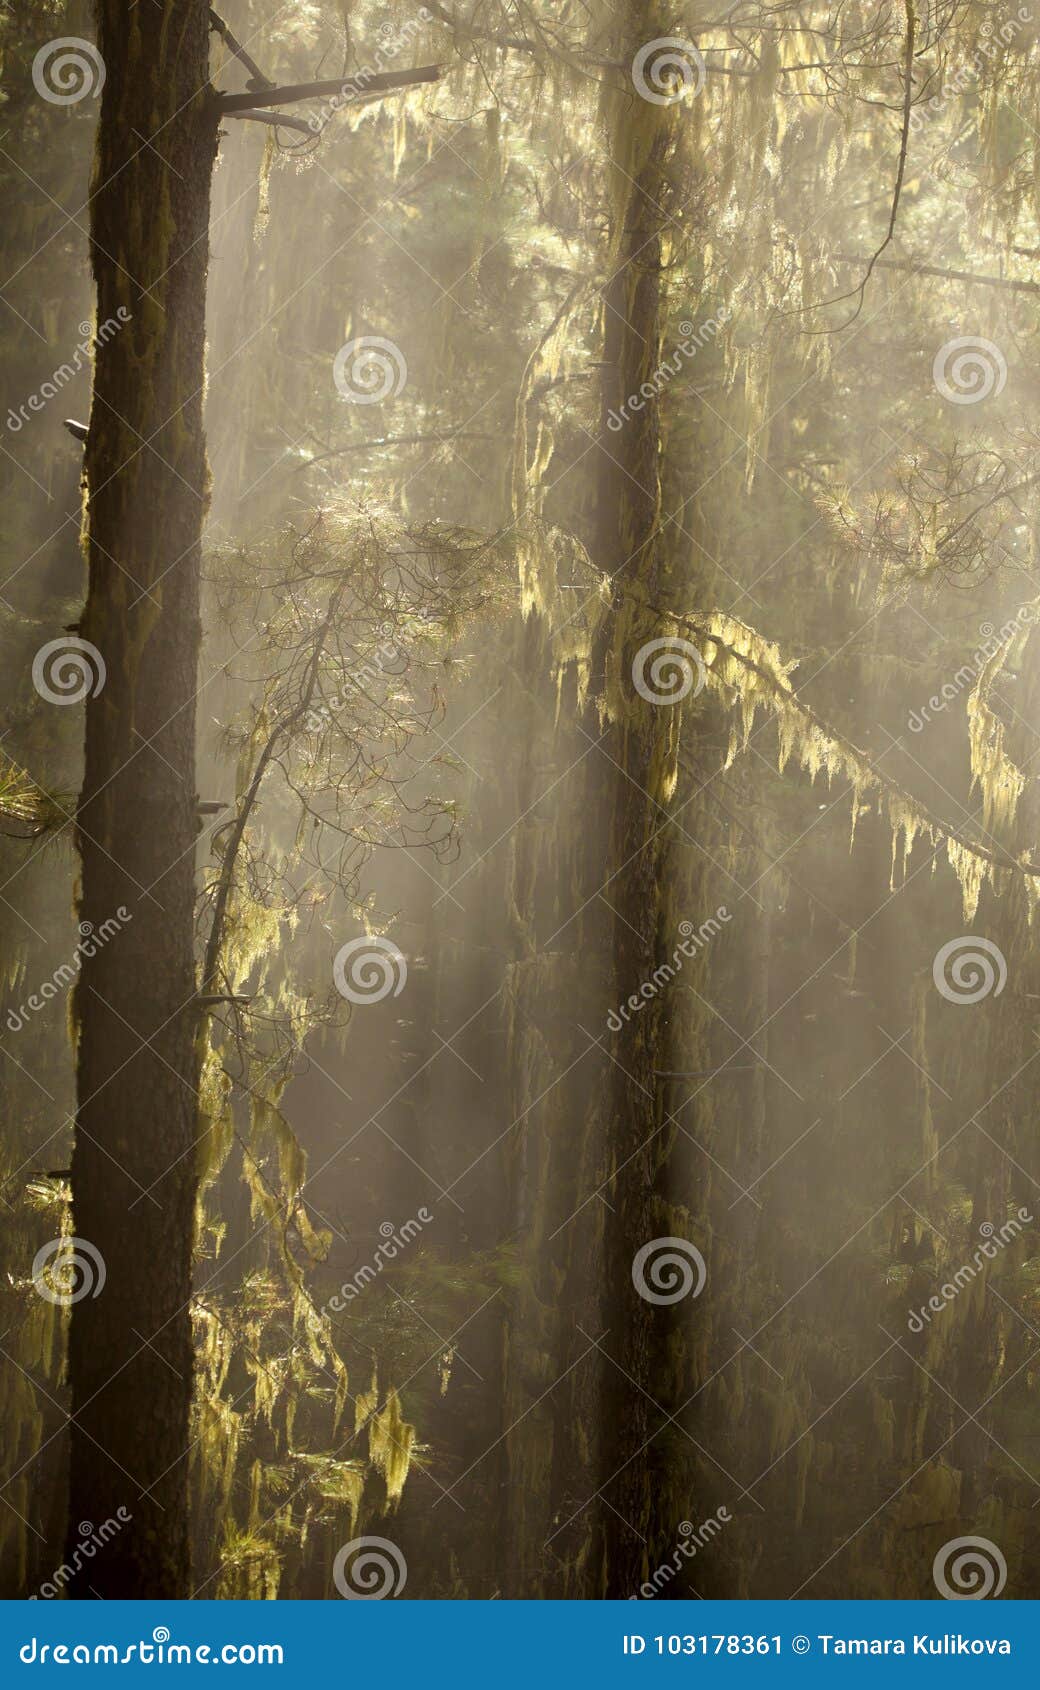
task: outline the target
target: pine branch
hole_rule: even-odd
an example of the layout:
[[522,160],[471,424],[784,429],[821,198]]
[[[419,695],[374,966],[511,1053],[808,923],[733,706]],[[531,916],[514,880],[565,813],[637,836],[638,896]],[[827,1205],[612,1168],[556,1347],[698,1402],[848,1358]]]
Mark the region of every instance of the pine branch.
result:
[[224,827],[230,834],[223,851],[220,872],[213,890],[213,908],[202,968],[201,985],[204,996],[214,996],[207,990],[218,983],[220,955],[225,936],[230,902],[239,855],[246,829],[259,800],[260,792],[267,771],[281,742],[307,718],[318,681],[320,661],[346,589],[346,582],[340,582],[331,594],[326,614],[317,632],[314,646],[309,657],[300,698],[287,715],[275,722],[257,759],[250,782],[240,802],[235,817]]

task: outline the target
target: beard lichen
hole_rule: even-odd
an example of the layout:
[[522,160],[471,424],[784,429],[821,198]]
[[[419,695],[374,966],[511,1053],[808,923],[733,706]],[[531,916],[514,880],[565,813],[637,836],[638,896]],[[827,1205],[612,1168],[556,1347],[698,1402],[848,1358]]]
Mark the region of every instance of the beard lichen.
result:
[[[672,615],[665,622],[679,639],[683,630],[692,630],[701,638],[704,684],[734,715],[725,768],[747,749],[759,712],[772,713],[777,727],[777,765],[782,772],[792,760],[814,781],[824,773],[830,786],[844,780],[851,791],[852,834],[868,793],[891,830],[893,850],[892,885],[900,856],[904,874],[915,842],[923,837],[936,853],[945,846],[947,860],[960,885],[965,921],[974,919],[984,884],[999,892],[1008,873],[1020,873],[1026,882],[1030,913],[1037,900],[1039,868],[1024,855],[1018,858],[1002,847],[988,848],[955,831],[930,813],[922,803],[879,769],[873,760],[799,698],[790,681],[797,661],[784,659],[777,644],[725,612],[713,611],[694,616]],[[1009,824],[1025,781],[1004,750],[1004,727],[988,707],[989,691],[1010,647],[1004,644],[986,664],[967,703],[973,777],[983,793],[983,829]]]
[[998,647],[983,666],[975,687],[968,696],[967,706],[973,791],[977,786],[983,800],[983,825],[988,833],[997,833],[1011,826],[1025,783],[1025,776],[1005,751],[1005,725],[992,710],[989,703],[992,687],[1019,635],[1016,631]]

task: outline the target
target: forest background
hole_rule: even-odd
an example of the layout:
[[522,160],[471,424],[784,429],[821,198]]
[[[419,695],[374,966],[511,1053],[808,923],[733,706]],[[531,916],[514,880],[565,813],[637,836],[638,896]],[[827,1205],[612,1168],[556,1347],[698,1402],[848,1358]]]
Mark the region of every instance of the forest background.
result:
[[466,0],[424,5],[254,0],[8,4],[0,12],[3,364],[0,778],[3,1125],[0,1353],[0,1560],[4,1595],[343,1596],[359,1590],[431,1598],[838,1596],[1035,1595],[1040,1554],[1035,952],[1040,685],[1035,470],[1040,229],[1040,31],[1032,9],[974,0],[652,6],[647,0]]

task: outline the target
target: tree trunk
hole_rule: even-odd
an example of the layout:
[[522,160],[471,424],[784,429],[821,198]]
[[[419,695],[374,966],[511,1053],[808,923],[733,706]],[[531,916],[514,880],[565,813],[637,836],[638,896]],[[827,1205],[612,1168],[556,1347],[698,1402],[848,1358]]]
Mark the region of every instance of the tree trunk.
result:
[[[610,152],[615,174],[616,235],[604,305],[601,447],[593,561],[612,579],[613,605],[603,624],[598,668],[611,719],[610,732],[589,773],[600,790],[601,827],[596,833],[595,885],[611,876],[606,898],[614,913],[612,940],[615,1004],[638,992],[676,942],[668,927],[667,861],[674,831],[665,825],[675,783],[680,704],[647,702],[633,683],[644,645],[661,635],[660,603],[667,602],[668,570],[661,528],[661,424],[653,378],[662,354],[662,239],[674,165],[677,114],[643,98],[632,86],[616,95]],[[599,1587],[591,1593],[612,1598],[632,1597],[674,1539],[676,1528],[658,1435],[681,1400],[677,1330],[687,1311],[648,1303],[633,1288],[633,1259],[639,1249],[677,1230],[670,1213],[670,1156],[676,1128],[667,1124],[655,1068],[667,1068],[669,1005],[659,996],[623,1023],[609,1047],[606,1166],[617,1174],[605,1192],[603,1325],[610,1360],[601,1373],[601,1496],[597,1512]],[[638,48],[661,33],[648,0],[628,0],[618,45],[621,62],[631,63]],[[628,416],[620,431],[609,426],[612,411]],[[635,395],[643,396],[640,408],[620,409]]]
[[77,1597],[189,1596],[188,1456],[192,1387],[191,1280],[195,1196],[196,1080],[194,991],[195,698],[199,647],[199,548],[208,495],[202,416],[209,200],[218,120],[208,79],[208,12],[205,0],[155,0],[128,11],[122,0],[98,0],[98,43],[106,68],[91,211],[92,260],[98,295],[98,324],[124,324],[100,335],[86,464],[89,589],[80,633],[101,653],[107,678],[87,704],[84,784],[77,820],[82,872],[80,922],[120,924],[83,964],[77,991],[79,1108],[72,1170],[74,1230],[104,1261],[101,1294],[74,1299],[70,1332],[71,1444],[70,1548],[87,1525],[132,1516],[69,1587]]

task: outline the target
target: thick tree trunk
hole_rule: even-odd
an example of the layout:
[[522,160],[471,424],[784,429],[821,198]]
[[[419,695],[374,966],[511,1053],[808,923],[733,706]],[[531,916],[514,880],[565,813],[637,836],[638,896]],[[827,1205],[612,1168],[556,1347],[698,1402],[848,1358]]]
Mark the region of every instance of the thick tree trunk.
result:
[[208,21],[206,0],[153,0],[129,10],[123,0],[98,0],[98,43],[106,68],[90,221],[99,324],[124,322],[100,337],[86,462],[89,590],[80,632],[105,661],[105,684],[87,704],[84,784],[78,819],[82,872],[81,921],[121,926],[83,965],[77,993],[79,1110],[73,1164],[74,1231],[104,1259],[105,1282],[100,1294],[73,1302],[69,1353],[72,1404],[70,1545],[89,1522],[132,1516],[70,1587],[75,1596],[180,1597],[190,1595],[187,1477],[192,1374],[190,1298],[195,1196],[196,1078],[194,992],[195,691],[199,644],[199,552],[208,491],[202,420],[208,214],[218,121],[208,80]]

